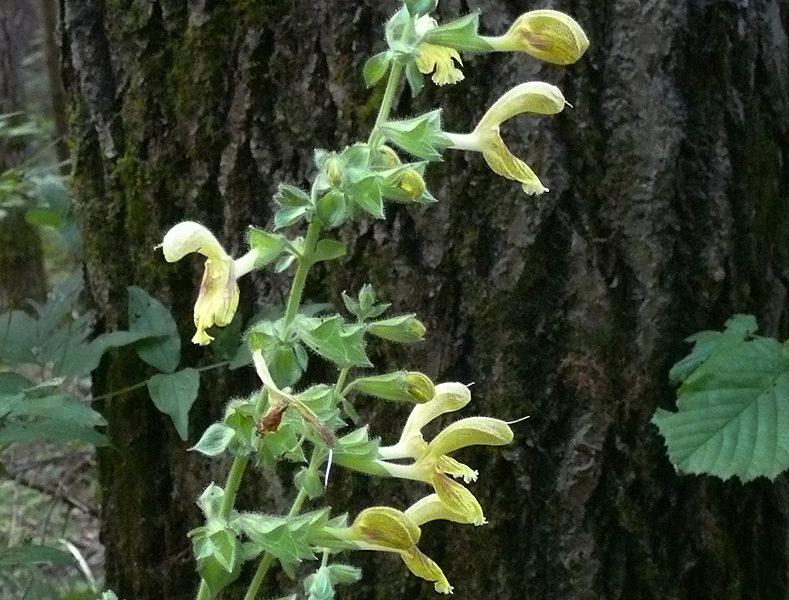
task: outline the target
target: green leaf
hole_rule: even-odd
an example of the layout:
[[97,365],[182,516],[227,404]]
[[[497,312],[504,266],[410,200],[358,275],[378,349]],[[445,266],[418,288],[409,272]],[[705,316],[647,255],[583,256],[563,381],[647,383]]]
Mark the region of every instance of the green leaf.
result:
[[220,518],[221,512],[221,506],[224,496],[224,490],[212,482],[201,494],[196,503],[203,513],[207,521],[212,521]]
[[103,354],[110,349],[129,345],[151,336],[150,332],[144,331],[133,332],[129,331],[118,331],[102,334],[88,344],[81,344],[68,350],[65,354],[61,367],[56,370],[57,375],[66,377],[86,375],[97,368]]
[[287,241],[284,236],[272,233],[250,225],[247,235],[247,240],[251,249],[256,251],[255,267],[260,267],[270,263],[277,259],[286,247]]
[[181,342],[176,323],[169,310],[160,302],[151,296],[143,289],[136,286],[128,286],[129,300],[128,308],[129,328],[131,332],[147,333],[151,336],[156,336],[135,343],[134,348],[140,359],[162,372],[171,374],[177,367],[180,360],[180,354]]
[[404,0],[404,3],[407,8],[409,13],[413,16],[418,17],[428,14],[434,10],[435,10],[438,4],[438,0]]
[[304,491],[310,499],[314,499],[322,495],[324,490],[320,475],[316,472],[304,466],[297,473],[294,479],[294,483],[297,488]]
[[343,256],[346,254],[346,245],[342,242],[336,240],[324,239],[318,242],[311,258],[313,263],[334,260]]
[[365,177],[350,185],[346,193],[348,200],[358,206],[366,212],[378,219],[384,219],[382,188],[380,177],[376,174]]
[[478,11],[428,31],[425,35],[425,42],[464,51],[490,52],[494,49],[482,38],[478,35],[479,15]]
[[304,588],[309,600],[332,600],[335,596],[333,587],[333,583],[331,579],[330,572],[326,566],[321,566],[316,573],[309,575],[304,581]]
[[703,331],[688,337],[685,341],[694,342],[694,347],[691,353],[673,366],[669,374],[670,380],[675,383],[684,381],[706,360],[717,351],[731,348],[740,344],[755,333],[758,327],[754,316],[738,314],[726,321],[724,332],[710,331]]
[[419,69],[415,61],[411,61],[406,66],[405,72],[407,81],[411,90],[411,94],[413,98],[417,97],[421,92],[424,87],[424,76]]
[[36,344],[36,321],[27,314],[21,311],[14,311],[0,315],[0,361],[6,364],[13,363],[36,363],[36,358],[32,352]]
[[274,196],[274,200],[281,208],[275,215],[275,229],[281,228],[293,225],[303,218],[312,208],[309,196],[298,188],[281,182]]
[[0,430],[0,443],[24,443],[38,441],[45,439],[63,443],[84,442],[97,447],[109,446],[109,440],[102,434],[89,427],[66,422],[47,419],[41,419],[24,423],[13,422],[6,425]]
[[0,375],[0,394],[17,394],[29,388],[33,387],[33,383],[18,373],[12,372],[2,372]]
[[333,564],[328,566],[328,567],[332,581],[335,585],[350,585],[361,580],[362,572],[360,568],[351,565],[341,564]]
[[25,398],[23,402],[18,403],[9,415],[15,417],[41,417],[51,421],[69,423],[77,425],[102,426],[107,424],[103,416],[92,408],[87,403],[65,395],[52,395],[39,398]]
[[762,337],[746,338],[753,330],[752,321],[740,318],[727,324],[727,331],[714,337],[709,331],[696,338],[695,359],[687,362],[681,373],[685,383],[678,389],[677,413],[658,410],[651,419],[665,439],[670,460],[681,471],[694,474],[707,473],[725,479],[735,476],[746,482],[762,475],[772,479],[789,467],[789,351],[773,339]]
[[345,195],[340,191],[336,189],[332,189],[327,193],[318,201],[316,209],[316,215],[325,229],[329,229],[337,227],[346,221],[348,217]]
[[369,440],[368,426],[364,426],[339,439],[337,447],[334,451],[333,458],[338,465],[361,472],[372,474],[384,474],[377,465],[379,439]]
[[411,119],[400,121],[389,121],[380,126],[381,131],[389,140],[413,155],[428,160],[441,160],[440,151],[449,146],[450,142],[442,132],[441,127],[441,108]]
[[368,59],[364,65],[363,72],[365,82],[368,87],[372,87],[385,75],[389,68],[392,58],[392,54],[389,50],[375,55]]
[[69,564],[73,563],[73,557],[68,553],[52,547],[33,545],[28,546],[17,546],[9,548],[0,548],[0,567],[24,566],[38,564]]
[[35,207],[28,209],[25,213],[25,219],[30,225],[38,227],[47,227],[57,229],[59,229],[64,223],[63,217],[56,211],[46,207]]
[[218,455],[225,451],[235,434],[234,430],[223,423],[215,423],[208,427],[197,444],[190,449],[201,453],[207,456],[213,457]]
[[303,559],[316,559],[307,541],[308,530],[299,527],[288,518],[261,514],[243,513],[236,517],[232,522],[233,527],[240,529],[243,533],[264,550],[283,562],[292,564],[299,562]]
[[159,411],[170,416],[177,431],[182,440],[186,440],[188,436],[188,413],[198,394],[200,376],[198,370],[188,368],[171,374],[161,374],[153,376],[148,380],[147,387],[154,404]]
[[303,342],[315,352],[343,368],[372,366],[366,354],[363,336],[365,331],[362,326],[351,326],[345,325],[339,316],[330,317],[324,320],[299,316],[296,322],[297,334]]

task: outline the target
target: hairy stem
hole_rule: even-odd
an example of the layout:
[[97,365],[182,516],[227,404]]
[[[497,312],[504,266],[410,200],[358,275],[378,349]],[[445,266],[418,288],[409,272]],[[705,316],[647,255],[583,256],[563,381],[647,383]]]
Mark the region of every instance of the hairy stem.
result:
[[403,62],[395,60],[392,65],[384,95],[375,124],[368,140],[368,144],[373,147],[378,145],[383,137],[380,131],[380,126],[388,120],[394,101],[395,97],[401,78],[403,70]]
[[303,254],[299,260],[298,265],[291,289],[286,309],[285,320],[285,326],[289,327],[295,319],[300,304],[309,270],[312,265],[312,257],[317,243],[321,228],[321,224],[317,220],[310,223],[305,240]]

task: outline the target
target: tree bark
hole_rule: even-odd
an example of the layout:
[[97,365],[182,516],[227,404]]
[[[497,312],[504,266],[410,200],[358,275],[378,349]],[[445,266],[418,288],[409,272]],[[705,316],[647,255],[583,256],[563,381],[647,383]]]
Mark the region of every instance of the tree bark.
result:
[[[25,307],[28,299],[42,300],[47,292],[43,266],[43,256],[41,242],[37,230],[25,221],[23,210],[11,207],[0,221],[0,312]],[[0,115],[22,111],[26,109],[23,63],[32,51],[32,41],[38,22],[38,17],[33,6],[27,2],[18,0],[8,0],[0,4]],[[0,172],[16,167],[27,157],[26,144],[0,139]]]
[[[682,338],[699,329],[717,327],[733,312],[754,312],[768,335],[788,336],[789,218],[785,192],[789,187],[789,7],[779,0],[579,0],[551,5],[572,14],[590,35],[590,51],[570,69],[542,65],[524,55],[468,56],[464,82],[450,89],[430,88],[415,101],[403,93],[396,114],[411,116],[442,104],[447,128],[468,131],[493,101],[514,84],[538,78],[559,85],[575,108],[551,119],[516,119],[503,132],[515,154],[525,157],[552,191],[536,200],[488,171],[479,155],[452,153],[431,169],[427,182],[440,204],[424,209],[389,208],[385,222],[362,221],[340,232],[350,251],[343,266],[318,270],[308,285],[308,298],[338,302],[340,292],[368,282],[399,312],[417,312],[428,326],[428,341],[408,353],[375,347],[377,366],[419,368],[438,381],[475,381],[472,414],[532,418],[516,427],[516,442],[502,452],[474,452],[467,457],[482,473],[474,489],[492,523],[478,529],[443,523],[426,525],[422,549],[442,565],[461,598],[537,599],[666,598],[786,599],[789,587],[789,489],[786,478],[744,484],[674,474],[650,417],[656,407],[673,405],[666,370],[688,350]],[[168,227],[182,219],[199,220],[216,232],[232,255],[241,253],[246,225],[266,225],[272,214],[271,196],[280,180],[303,186],[312,170],[312,147],[338,149],[367,135],[383,90],[364,91],[360,74],[365,57],[383,49],[381,27],[398,3],[365,1],[229,2],[61,0],[65,76],[70,105],[75,184],[92,297],[106,329],[123,326],[126,286],[135,283],[152,291],[179,315],[182,336],[191,337],[190,313],[202,265],[168,265],[152,250]],[[193,498],[211,481],[223,482],[224,466],[191,455],[142,393],[109,400],[104,409],[116,450],[103,454],[100,462],[108,583],[120,596],[139,600],[191,598],[197,582],[185,532],[200,522]],[[425,487],[334,473],[328,499],[338,513],[384,502],[403,509],[426,492]],[[391,556],[352,557],[366,568],[363,583],[342,590],[343,597],[391,600],[434,593]],[[190,445],[230,399],[259,385],[248,372],[204,379],[192,416]],[[543,6],[503,0],[446,1],[438,13],[446,19],[481,7],[483,31],[500,33],[524,10]],[[147,374],[128,355],[106,359],[93,379],[97,394],[137,382]],[[288,278],[265,273],[242,283],[242,310],[251,315],[255,303],[280,301]],[[273,481],[249,489],[241,501],[249,508],[287,505],[288,485]],[[394,436],[392,406],[362,406],[386,442]],[[191,348],[184,363],[210,362],[208,351]]]

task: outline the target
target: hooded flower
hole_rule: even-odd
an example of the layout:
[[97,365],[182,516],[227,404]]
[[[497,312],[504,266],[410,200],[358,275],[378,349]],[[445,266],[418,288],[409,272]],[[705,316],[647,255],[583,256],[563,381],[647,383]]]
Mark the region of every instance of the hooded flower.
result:
[[[462,71],[456,67],[453,61],[457,61],[459,65],[463,64],[460,55],[455,49],[425,42],[418,44],[416,64],[420,72],[424,74],[433,73],[432,78],[433,82],[440,86],[457,83],[465,78]],[[418,34],[423,35],[428,31],[437,27],[437,21],[426,15],[417,19],[415,27]]]
[[342,541],[356,549],[381,551],[398,553],[413,574],[434,584],[436,591],[446,594],[452,593],[452,588],[441,569],[435,562],[420,551],[417,546],[421,533],[420,528],[405,514],[393,508],[387,507],[371,507],[361,512],[349,528],[325,528],[323,532],[332,538]]
[[182,222],[170,229],[165,236],[161,246],[167,262],[176,262],[186,255],[196,252],[206,257],[205,268],[198,297],[194,309],[194,322],[197,330],[192,340],[194,344],[208,345],[214,339],[205,331],[213,325],[223,327],[230,323],[237,309],[239,298],[237,279],[253,269],[256,252],[253,250],[243,257],[234,261],[227,253],[208,229],[196,222]]
[[[458,383],[449,383],[436,386],[436,395],[430,402],[415,406],[396,445],[379,449],[378,467],[391,476],[430,483],[453,521],[481,525],[486,523],[482,509],[475,497],[462,485],[451,478],[462,477],[467,484],[476,480],[478,472],[448,456],[451,452],[471,445],[504,445],[512,442],[513,434],[506,422],[486,417],[474,417],[460,420],[450,425],[438,434],[430,443],[426,443],[421,432],[422,427],[440,415],[464,407],[471,398],[467,387]],[[388,461],[413,457],[413,464],[392,463]]]
[[502,140],[500,133],[500,124],[518,114],[526,113],[552,115],[562,111],[566,102],[560,90],[555,86],[542,82],[527,82],[519,85],[507,92],[488,110],[472,133],[468,134],[445,133],[453,148],[481,152],[487,163],[494,172],[508,179],[519,181],[525,193],[538,195],[548,191],[528,165],[511,153]]
[[506,34],[498,37],[482,37],[496,51],[521,51],[526,52],[537,58],[554,64],[565,65],[571,64],[579,60],[589,46],[589,41],[579,24],[566,14],[552,10],[535,10],[523,14],[515,21]]

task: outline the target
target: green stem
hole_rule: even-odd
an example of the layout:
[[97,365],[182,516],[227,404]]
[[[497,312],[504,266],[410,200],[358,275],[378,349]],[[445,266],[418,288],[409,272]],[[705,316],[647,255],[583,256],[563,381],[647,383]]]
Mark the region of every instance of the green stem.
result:
[[343,368],[340,372],[334,390],[335,395],[340,394],[343,385],[346,379],[350,369],[348,368]]
[[377,146],[382,136],[380,132],[380,126],[388,120],[403,71],[403,64],[400,60],[395,60],[392,65],[384,95],[373,129],[368,140],[368,145],[373,147]]
[[321,228],[321,224],[317,220],[310,223],[305,240],[303,254],[298,261],[298,265],[291,289],[286,309],[285,318],[285,325],[287,329],[294,321],[301,301],[308,272],[312,264],[312,257],[317,243]]
[[[145,380],[122,389],[91,398],[91,402],[109,399],[146,386],[148,382],[148,379]],[[222,367],[228,365],[231,361],[224,361],[215,363],[196,369],[198,372],[202,372]]]

